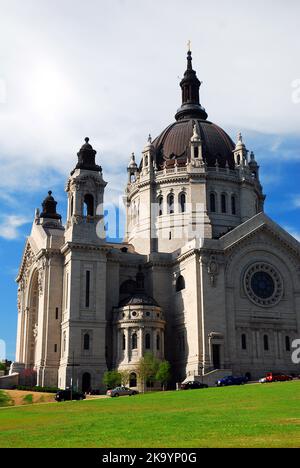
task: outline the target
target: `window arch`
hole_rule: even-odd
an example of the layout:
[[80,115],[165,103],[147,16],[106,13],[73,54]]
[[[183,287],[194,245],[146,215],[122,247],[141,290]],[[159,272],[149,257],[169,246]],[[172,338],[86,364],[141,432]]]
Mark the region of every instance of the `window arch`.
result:
[[172,194],[171,193],[168,197],[168,214],[173,214],[174,212],[174,195]]
[[89,350],[90,348],[90,335],[87,333],[85,333],[84,336],[84,341],[83,339],[84,343],[84,350]]
[[246,350],[247,348],[247,339],[246,334],[242,334],[241,337],[241,342],[242,350]]
[[285,347],[287,352],[290,352],[291,350],[291,343],[290,338],[291,337],[287,336],[285,338]]
[[181,193],[179,196],[179,200],[180,210],[181,213],[185,213],[186,211],[186,195],[185,193]]
[[145,347],[147,350],[151,349],[151,337],[149,333],[148,332],[145,336]]
[[94,216],[94,197],[90,194],[86,194],[84,197],[84,216]]
[[263,339],[264,347],[264,351],[269,351],[269,339],[268,335],[264,335]]
[[221,209],[222,213],[227,213],[227,198],[226,194],[222,194],[221,197]]
[[137,374],[134,372],[133,371],[130,375],[129,383],[129,387],[136,387],[137,385]]
[[163,215],[163,198],[161,195],[158,199],[158,215],[161,216]]
[[183,276],[181,275],[177,278],[176,283],[176,291],[179,292],[185,289],[185,280]]
[[137,349],[137,334],[135,333],[133,333],[131,339],[132,348],[133,350]]
[[213,213],[217,212],[216,211],[216,197],[214,193],[211,193],[210,196],[210,211]]
[[234,195],[232,195],[231,200],[231,211],[233,215],[236,215],[237,212],[236,207],[236,196]]

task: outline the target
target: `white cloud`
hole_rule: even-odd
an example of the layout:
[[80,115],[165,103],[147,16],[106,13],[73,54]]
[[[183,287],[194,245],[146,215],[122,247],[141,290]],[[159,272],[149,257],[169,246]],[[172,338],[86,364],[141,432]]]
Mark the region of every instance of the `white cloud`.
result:
[[28,223],[30,220],[22,216],[14,215],[8,215],[2,217],[2,221],[0,225],[0,237],[2,237],[5,239],[9,240],[13,240],[19,237],[20,235],[19,228]]
[[[299,132],[300,105],[293,104],[291,83],[299,77],[300,70],[296,58],[300,53],[300,42],[298,38],[298,22],[300,7],[298,0],[290,0],[288,7],[280,0],[249,1],[189,0],[188,5],[179,0],[143,0],[141,8],[141,0],[88,1],[88,7],[80,0],[61,0],[59,9],[52,0],[11,0],[1,3],[1,12],[5,20],[0,29],[1,82],[5,84],[5,99],[0,104],[0,163],[5,174],[1,179],[2,187],[37,189],[47,181],[39,174],[49,167],[67,176],[76,161],[76,154],[86,135],[90,137],[107,180],[117,184],[121,174],[126,176],[126,166],[131,152],[140,153],[150,131],[154,137],[171,122],[180,102],[179,78],[184,74],[187,39],[191,39],[195,66],[199,77],[204,83],[201,89],[201,100],[209,114],[209,118],[225,128],[237,127],[271,134]],[[281,139],[279,135],[271,146],[274,152],[281,148]],[[286,158],[297,158],[296,152],[282,154]]]

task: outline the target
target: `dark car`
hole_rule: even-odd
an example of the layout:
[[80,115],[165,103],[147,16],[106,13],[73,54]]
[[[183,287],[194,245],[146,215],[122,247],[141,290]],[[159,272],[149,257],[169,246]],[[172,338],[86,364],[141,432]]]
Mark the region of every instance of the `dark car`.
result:
[[73,391],[71,396],[71,390],[69,389],[65,389],[67,390],[61,390],[57,392],[55,396],[55,400],[58,402],[66,401],[70,401],[72,397],[73,400],[83,400],[86,398],[85,394],[81,392]]
[[183,383],[180,385],[181,390],[185,390],[200,389],[208,388],[208,385],[203,383],[201,383],[197,381],[191,381]]
[[218,380],[217,382],[217,386],[220,387],[225,386],[242,385],[246,384],[248,382],[248,378],[243,376],[241,377],[231,376],[227,376],[223,378]]

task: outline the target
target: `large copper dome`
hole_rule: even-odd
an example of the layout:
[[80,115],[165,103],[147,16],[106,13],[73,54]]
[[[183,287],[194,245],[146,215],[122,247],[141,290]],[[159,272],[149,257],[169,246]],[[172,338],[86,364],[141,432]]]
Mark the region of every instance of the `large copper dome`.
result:
[[176,121],[168,127],[155,139],[153,143],[156,153],[156,158],[158,166],[162,166],[166,162],[167,166],[172,166],[176,159],[178,164],[185,164],[190,155],[190,144],[193,133],[193,127],[196,123],[198,127],[198,132],[202,141],[203,157],[209,167],[215,166],[217,160],[220,167],[225,167],[227,162],[230,168],[234,168],[234,162],[233,151],[235,146],[232,140],[225,131],[215,124],[206,120],[190,119],[188,118]]
[[190,50],[187,59],[187,69],[180,84],[182,92],[182,104],[175,116],[176,121],[164,130],[153,142],[156,154],[156,161],[159,168],[166,164],[168,166],[173,166],[176,159],[178,165],[184,165],[190,156],[190,144],[194,125],[198,125],[198,133],[201,137],[202,143],[203,158],[209,167],[215,166],[217,161],[220,167],[224,167],[228,164],[230,168],[234,168],[234,162],[233,151],[235,147],[234,143],[224,130],[207,120],[208,115],[200,102],[200,89],[201,83],[192,67],[192,57]]

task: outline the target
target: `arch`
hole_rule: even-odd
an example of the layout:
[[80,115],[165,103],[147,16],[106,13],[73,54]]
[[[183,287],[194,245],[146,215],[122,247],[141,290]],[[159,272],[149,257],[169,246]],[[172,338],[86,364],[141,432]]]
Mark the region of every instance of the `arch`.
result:
[[185,280],[183,276],[181,275],[177,278],[176,283],[176,292],[179,292],[185,289]]
[[236,197],[237,196],[233,195],[231,197],[231,212],[234,216],[235,215],[237,214],[236,203]]
[[151,337],[149,333],[148,332],[145,336],[145,349],[149,350],[150,348],[151,350]]
[[83,215],[86,216],[94,216],[94,197],[90,194],[86,194],[84,197],[84,206]]
[[182,192],[179,196],[179,203],[180,211],[181,213],[185,213],[186,211],[186,194]]
[[174,194],[172,193],[168,195],[167,203],[168,205],[168,214],[174,214]]
[[131,372],[133,373],[130,373],[129,382],[129,387],[136,387],[137,385],[137,374],[135,372]]
[[90,348],[90,337],[89,333],[85,333],[84,335],[83,342],[83,346],[84,350],[89,350]]
[[132,350],[138,349],[137,348],[137,333],[133,333],[131,337],[131,346]]
[[217,212],[216,211],[216,197],[215,193],[212,192],[210,195],[210,211],[213,213]]
[[221,211],[223,214],[227,213],[227,195],[225,194],[221,194]]
[[24,327],[26,325],[26,336],[24,337],[25,345],[23,360],[27,367],[33,368],[35,364],[36,354],[36,342],[38,327],[38,319],[39,297],[39,274],[37,269],[34,269],[31,273],[29,280],[28,294],[27,299],[27,320],[24,315]]
[[119,290],[120,294],[134,294],[134,293],[136,290],[136,283],[134,280],[128,279],[122,283]]
[[91,391],[91,374],[88,372],[84,372],[82,376],[82,392],[86,393]]
[[158,216],[162,216],[163,214],[163,196],[160,196],[158,199]]

